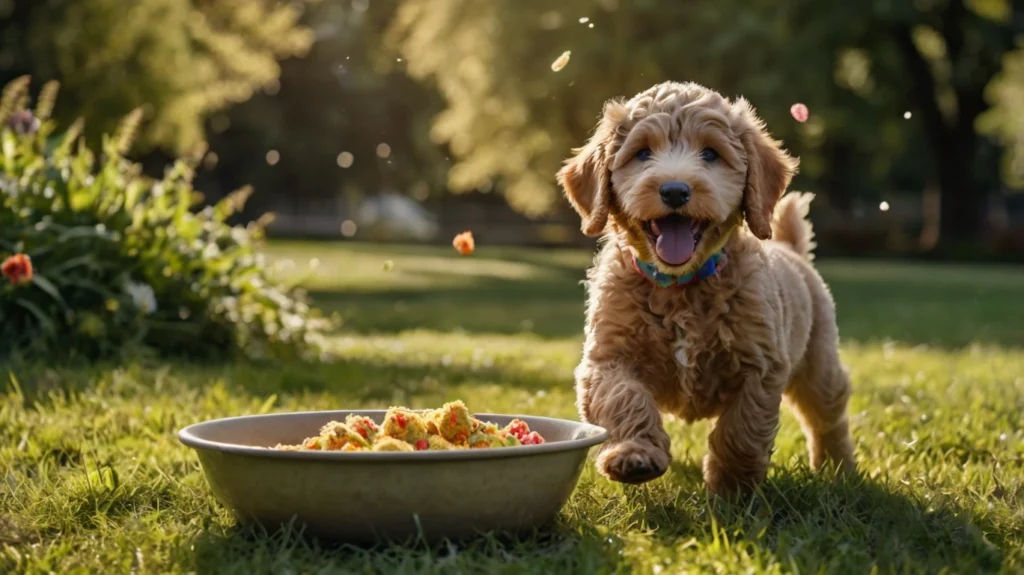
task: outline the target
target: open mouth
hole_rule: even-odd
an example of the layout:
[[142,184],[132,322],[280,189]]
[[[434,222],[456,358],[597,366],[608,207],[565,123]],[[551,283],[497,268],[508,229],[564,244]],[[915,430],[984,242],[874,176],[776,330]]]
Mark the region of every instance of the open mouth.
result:
[[658,258],[667,264],[677,266],[686,263],[692,256],[698,243],[707,227],[708,222],[695,220],[679,214],[674,214],[654,220],[643,221],[643,227],[655,249]]

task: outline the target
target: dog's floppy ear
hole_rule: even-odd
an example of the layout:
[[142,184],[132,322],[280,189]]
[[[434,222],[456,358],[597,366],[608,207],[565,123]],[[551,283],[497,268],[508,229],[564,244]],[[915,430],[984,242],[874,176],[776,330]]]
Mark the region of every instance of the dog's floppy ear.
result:
[[781,142],[774,140],[767,131],[764,122],[757,117],[751,105],[745,99],[740,99],[736,105],[742,127],[740,138],[747,157],[747,171],[743,202],[743,212],[749,229],[759,239],[766,240],[772,237],[771,223],[775,206],[789,185],[798,168],[799,160],[791,156],[781,148]]
[[592,237],[601,235],[607,224],[611,199],[611,176],[609,166],[612,154],[609,148],[619,123],[626,117],[626,107],[617,101],[610,101],[605,104],[602,118],[598,124],[595,133],[582,148],[574,150],[575,156],[567,160],[557,174],[557,178],[573,208],[580,214],[582,222],[581,227],[584,234]]

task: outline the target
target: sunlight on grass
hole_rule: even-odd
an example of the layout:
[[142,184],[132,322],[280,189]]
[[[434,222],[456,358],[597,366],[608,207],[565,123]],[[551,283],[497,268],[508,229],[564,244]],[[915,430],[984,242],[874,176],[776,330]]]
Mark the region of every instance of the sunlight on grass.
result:
[[482,248],[471,256],[461,256],[454,252],[442,252],[436,248],[423,249],[412,246],[383,252],[360,246],[355,249],[341,249],[328,244],[314,245],[309,249],[302,245],[303,259],[293,259],[294,244],[272,245],[266,252],[269,261],[279,263],[282,273],[306,278],[303,284],[313,290],[322,289],[382,291],[397,288],[430,289],[457,286],[473,285],[478,280],[488,279],[501,280],[532,281],[550,274],[549,270],[535,263],[498,259],[499,254]]
[[[397,291],[360,277],[330,280],[374,287],[376,293],[354,296],[337,286],[333,303],[348,314],[349,324],[331,343],[332,361],[303,365],[150,363],[82,368],[17,367],[0,398],[0,572],[214,572],[219,573],[342,572],[426,573],[431,572],[531,573],[862,572],[1020,572],[1024,564],[1024,357],[1013,300],[1023,283],[1015,273],[995,270],[991,284],[965,282],[959,270],[945,279],[945,268],[825,262],[821,268],[835,281],[845,337],[842,352],[855,384],[850,413],[863,479],[837,483],[808,471],[803,437],[792,415],[785,411],[768,481],[753,502],[736,506],[708,500],[699,472],[709,426],[666,419],[675,461],[665,477],[639,488],[610,483],[588,462],[579,485],[552,529],[518,542],[490,536],[466,545],[427,548],[337,549],[308,542],[288,531],[269,533],[240,529],[210,493],[195,455],[177,442],[176,430],[197,421],[249,413],[407,405],[426,408],[459,397],[475,410],[577,418],[572,373],[581,353],[582,290],[577,283],[589,256],[584,253],[556,262],[541,252],[505,253],[510,269],[530,269],[527,280],[500,279],[492,273],[498,257],[463,260],[470,275],[486,286],[455,291],[445,282],[418,287],[426,298],[381,324],[379,315]],[[316,245],[301,251],[354,274],[379,274],[376,261],[449,259],[427,248],[342,248]],[[886,327],[871,326],[891,304],[923,324],[902,329],[905,341],[887,341]],[[954,306],[966,291],[984,294],[982,315],[958,316]],[[957,347],[955,342],[976,333],[989,333],[989,342]],[[962,321],[958,326],[930,316],[937,306]],[[519,326],[523,309],[540,319],[532,330]],[[275,246],[276,256],[289,257],[289,251]]]

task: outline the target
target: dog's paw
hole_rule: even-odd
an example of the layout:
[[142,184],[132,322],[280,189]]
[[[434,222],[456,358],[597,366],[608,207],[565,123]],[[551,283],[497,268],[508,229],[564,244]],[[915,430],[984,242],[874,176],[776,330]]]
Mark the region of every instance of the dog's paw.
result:
[[653,480],[663,475],[670,465],[670,455],[664,450],[649,443],[630,440],[610,444],[602,450],[597,461],[597,466],[600,472],[611,480],[629,484],[638,484]]

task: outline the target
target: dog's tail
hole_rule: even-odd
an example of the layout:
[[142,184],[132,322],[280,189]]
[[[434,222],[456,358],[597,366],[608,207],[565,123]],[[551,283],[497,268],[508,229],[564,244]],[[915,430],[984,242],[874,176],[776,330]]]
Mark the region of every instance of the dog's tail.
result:
[[813,227],[808,217],[810,204],[814,197],[814,193],[807,193],[791,192],[781,198],[774,212],[772,224],[773,239],[788,245],[800,255],[809,261],[814,259],[813,251],[816,246]]

